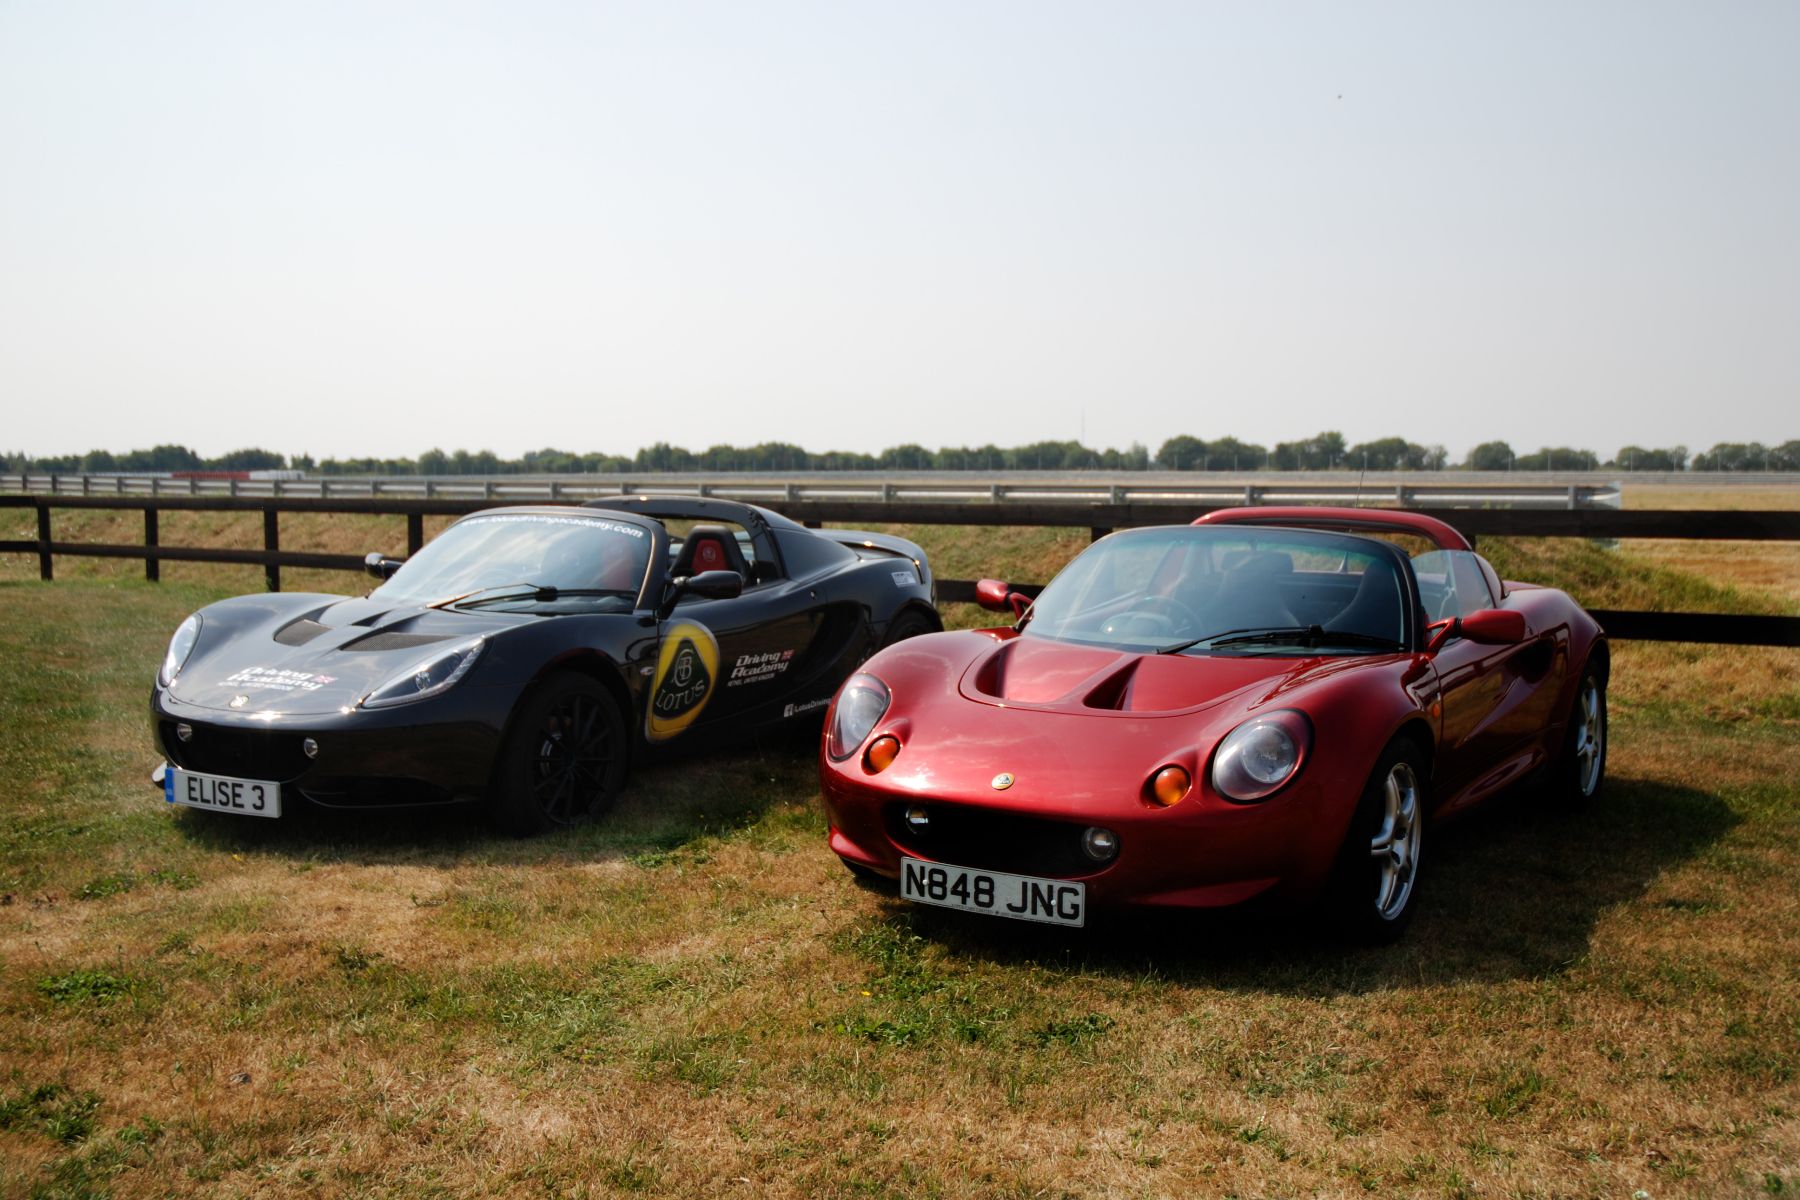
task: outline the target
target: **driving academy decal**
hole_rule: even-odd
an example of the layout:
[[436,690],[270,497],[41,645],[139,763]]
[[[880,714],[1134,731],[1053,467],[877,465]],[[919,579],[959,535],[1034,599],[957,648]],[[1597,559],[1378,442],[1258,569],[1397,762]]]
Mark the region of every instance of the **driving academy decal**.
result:
[[725,685],[731,687],[768,681],[785,672],[792,663],[796,651],[790,649],[740,655],[734,664]]
[[650,742],[665,741],[677,736],[698,718],[713,691],[719,667],[719,652],[716,640],[707,628],[691,621],[682,621],[669,626],[664,633],[647,712],[646,735]]
[[257,665],[237,671],[224,680],[225,685],[247,689],[264,689],[282,692],[315,691],[335,681],[336,677],[317,673],[301,672]]

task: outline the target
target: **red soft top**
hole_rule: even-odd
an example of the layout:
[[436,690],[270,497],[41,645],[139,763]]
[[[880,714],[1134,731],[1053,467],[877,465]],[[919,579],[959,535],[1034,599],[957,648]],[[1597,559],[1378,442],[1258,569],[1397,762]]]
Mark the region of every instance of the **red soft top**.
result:
[[1401,510],[1320,506],[1256,506],[1221,509],[1199,516],[1192,525],[1246,524],[1311,527],[1335,530],[1368,530],[1411,533],[1425,537],[1441,550],[1473,550],[1472,542],[1446,522],[1421,513]]

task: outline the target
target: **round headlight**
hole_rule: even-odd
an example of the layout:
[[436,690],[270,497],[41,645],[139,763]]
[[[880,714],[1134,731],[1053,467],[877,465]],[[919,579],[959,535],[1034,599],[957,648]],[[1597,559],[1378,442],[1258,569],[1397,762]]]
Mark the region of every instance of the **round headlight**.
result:
[[1213,759],[1212,780],[1215,789],[1226,798],[1239,801],[1253,801],[1268,797],[1285,785],[1299,771],[1310,742],[1310,725],[1302,714],[1293,710],[1282,710],[1244,722],[1222,740]]
[[837,698],[829,732],[828,752],[834,761],[840,761],[851,756],[875,727],[888,708],[891,698],[887,686],[872,675],[858,674],[847,681]]
[[159,685],[167,688],[180,672],[197,642],[201,626],[200,616],[196,614],[188,617],[179,627],[171,639],[158,676]]

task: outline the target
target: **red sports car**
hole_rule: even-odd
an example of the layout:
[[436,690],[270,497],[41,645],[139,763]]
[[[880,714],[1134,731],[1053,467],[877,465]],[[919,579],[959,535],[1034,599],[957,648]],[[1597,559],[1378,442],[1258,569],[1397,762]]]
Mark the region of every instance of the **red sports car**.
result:
[[905,900],[1031,921],[1080,926],[1094,906],[1213,908],[1259,899],[1317,902],[1348,935],[1377,942],[1398,936],[1412,914],[1426,830],[1535,772],[1572,801],[1594,796],[1605,778],[1608,648],[1601,628],[1563,591],[1502,580],[1455,528],[1422,514],[1384,510],[1267,507],[1215,511],[1186,526],[1143,528],[1108,535],[1077,556],[1033,602],[990,579],[977,588],[983,606],[1014,612],[1013,627],[926,635],[882,650],[843,685],[829,711],[820,762],[831,847],[853,871],[896,879]]

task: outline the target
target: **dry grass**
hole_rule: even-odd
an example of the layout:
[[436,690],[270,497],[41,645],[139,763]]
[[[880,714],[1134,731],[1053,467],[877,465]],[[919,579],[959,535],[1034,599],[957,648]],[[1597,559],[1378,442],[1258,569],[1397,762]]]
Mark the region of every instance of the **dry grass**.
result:
[[1672,484],[1638,484],[1626,479],[1622,491],[1623,507],[1633,509],[1779,510],[1800,509],[1800,483],[1752,484],[1740,483],[1720,485],[1701,477],[1691,482]]
[[[595,1194],[831,1196],[1145,1195],[1712,1196],[1788,1194],[1800,1180],[1800,780],[1796,780],[1798,662],[1762,651],[1622,644],[1616,653],[1613,782],[1602,802],[1581,814],[1549,811],[1524,796],[1434,840],[1422,918],[1397,949],[1346,952],[1280,922],[1116,919],[1079,934],[998,926],[910,908],[853,884],[824,849],[809,746],[775,743],[639,772],[614,816],[599,827],[526,843],[495,838],[473,814],[243,824],[163,808],[149,788],[143,689],[174,623],[208,597],[240,585],[222,568],[192,568],[199,580],[152,587],[101,573],[55,585],[0,581],[0,754],[10,780],[0,815],[0,1194]],[[1707,580],[1653,555],[1527,543],[1494,551],[1625,608],[1649,597],[1791,612],[1791,599],[1711,560]],[[915,530],[945,576],[1045,579],[1086,536]],[[300,534],[287,543],[355,553],[375,530],[347,526]]]

